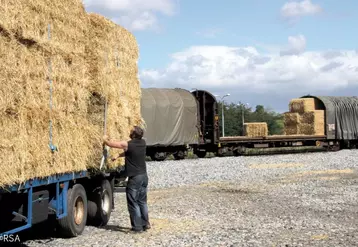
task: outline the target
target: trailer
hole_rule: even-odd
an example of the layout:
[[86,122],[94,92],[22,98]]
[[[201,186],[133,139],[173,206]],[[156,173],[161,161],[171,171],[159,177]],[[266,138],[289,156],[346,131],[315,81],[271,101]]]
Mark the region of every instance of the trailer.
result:
[[106,173],[87,170],[82,171],[51,176],[41,179],[37,179],[29,180],[22,184],[13,185],[0,189],[0,239],[5,239],[5,236],[14,235],[31,228],[35,225],[50,220],[55,220],[60,234],[64,237],[74,237],[80,235],[84,230],[86,225],[103,226],[107,224],[110,218],[112,210],[114,207],[114,180],[120,176],[120,172],[115,170]]

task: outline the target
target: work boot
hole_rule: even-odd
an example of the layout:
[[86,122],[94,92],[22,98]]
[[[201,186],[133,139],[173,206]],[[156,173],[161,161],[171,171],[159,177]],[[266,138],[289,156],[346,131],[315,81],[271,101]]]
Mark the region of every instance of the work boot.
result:
[[151,227],[150,223],[149,222],[148,225],[144,226],[143,227],[144,231],[146,231],[152,228]]

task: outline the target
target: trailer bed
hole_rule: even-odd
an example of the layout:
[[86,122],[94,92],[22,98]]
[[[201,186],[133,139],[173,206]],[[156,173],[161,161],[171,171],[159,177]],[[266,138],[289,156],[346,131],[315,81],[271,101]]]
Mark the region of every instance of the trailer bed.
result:
[[254,137],[242,136],[236,136],[220,137],[219,141],[225,143],[236,142],[234,143],[241,142],[243,143],[248,142],[265,142],[280,141],[284,142],[301,141],[309,141],[324,140],[328,137],[325,135],[273,135],[269,136]]

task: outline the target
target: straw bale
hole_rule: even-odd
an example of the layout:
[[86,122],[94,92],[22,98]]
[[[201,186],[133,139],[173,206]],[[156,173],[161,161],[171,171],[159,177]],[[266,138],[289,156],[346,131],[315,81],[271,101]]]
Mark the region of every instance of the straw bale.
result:
[[309,124],[314,123],[324,124],[325,117],[324,110],[316,110],[312,111],[306,112],[301,115],[300,120],[301,123],[305,123]]
[[301,98],[297,99],[292,99],[289,104],[289,106],[290,112],[301,113],[302,113],[315,110],[315,102],[314,98]]
[[286,126],[297,125],[299,123],[300,119],[300,115],[297,113],[287,112],[285,113],[284,114],[284,125]]
[[[59,1],[45,0],[0,0],[0,26],[16,36],[24,42],[34,42],[44,47],[49,46],[53,49],[59,49],[64,53],[83,53],[85,49],[85,41],[87,34],[87,30],[88,18],[81,0],[63,0]],[[49,44],[48,40],[48,34],[47,30],[48,24],[51,24],[51,40]]]
[[[84,170],[90,168],[98,168],[102,154],[102,146],[104,103],[108,99],[108,116],[107,129],[110,136],[117,139],[128,138],[130,128],[136,124],[141,124],[140,103],[140,86],[137,73],[138,48],[134,37],[126,30],[106,20],[96,27],[77,0],[54,2],[46,0],[26,1],[8,1],[0,0],[0,12],[2,16],[0,23],[0,130],[2,136],[0,143],[0,186],[23,182],[28,179],[45,177],[53,174]],[[53,143],[60,149],[52,155],[49,149],[49,142],[50,118],[53,122]],[[50,113],[50,100],[49,75],[53,82],[53,109]],[[52,38],[48,43],[46,34],[47,22],[52,24]],[[115,163],[110,162],[109,167],[113,168],[124,163],[122,159]],[[52,73],[48,72],[48,63],[50,59],[52,64]],[[106,25],[111,26],[112,31],[106,34]],[[104,62],[107,55],[108,61]]]
[[297,124],[295,125],[290,125],[284,126],[284,135],[299,135],[299,125]]
[[[89,34],[89,43],[86,50],[89,66],[91,79],[90,90],[98,93],[97,97],[107,98],[108,102],[108,116],[107,121],[108,135],[116,139],[129,139],[130,130],[133,125],[141,125],[142,123],[140,108],[141,89],[137,75],[138,70],[137,63],[139,55],[138,46],[134,36],[125,29],[117,25],[111,21],[99,15],[91,13],[89,16],[90,23]],[[117,163],[110,165],[115,166],[124,164],[124,159],[120,158]],[[96,132],[102,133],[103,129],[100,125]],[[117,155],[117,150],[111,150],[111,155]]]
[[285,114],[284,112],[284,134],[287,135],[297,135],[298,133],[298,125],[300,121],[300,117],[299,113],[286,112]]
[[314,110],[316,111],[306,112],[302,114],[301,119],[299,126],[299,133],[305,135],[324,135],[325,126],[324,111],[322,110]]
[[245,136],[254,137],[263,136],[267,136],[268,134],[268,130],[267,123],[265,122],[254,122],[250,123],[245,123],[244,126],[244,130]]

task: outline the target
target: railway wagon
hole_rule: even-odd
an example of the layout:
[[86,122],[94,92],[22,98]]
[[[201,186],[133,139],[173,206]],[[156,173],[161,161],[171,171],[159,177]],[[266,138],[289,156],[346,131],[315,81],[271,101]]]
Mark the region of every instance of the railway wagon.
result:
[[299,98],[310,98],[314,99],[314,110],[324,110],[324,135],[275,135],[252,137],[242,136],[220,137],[221,133],[218,124],[219,119],[216,99],[208,92],[199,90],[193,92],[197,99],[201,109],[200,113],[201,129],[205,135],[204,142],[193,146],[195,154],[199,157],[205,157],[207,152],[214,152],[217,156],[221,156],[225,154],[229,151],[233,151],[235,155],[239,155],[245,152],[246,149],[253,148],[272,148],[277,150],[277,148],[290,147],[292,152],[295,148],[306,147],[310,147],[321,148],[334,151],[343,148],[356,148],[358,143],[358,98],[354,96],[350,97],[318,96],[307,95]]
[[169,155],[173,155],[175,159],[184,159],[190,147],[199,143],[198,128],[198,105],[195,98],[190,92],[184,89],[177,88],[173,89],[165,88],[142,88],[141,109],[141,113],[146,125],[145,128],[144,138],[147,144],[147,156],[156,161],[164,161]]
[[[148,154],[154,160],[165,160],[168,155],[172,153],[176,159],[180,159],[184,158],[187,151],[192,148],[194,154],[200,158],[205,157],[208,152],[214,153],[218,156],[222,156],[231,151],[235,155],[239,155],[250,149],[262,148],[266,150],[283,150],[288,147],[292,153],[295,149],[299,150],[303,147],[312,147],[312,149],[319,149],[336,151],[342,148],[356,148],[358,143],[358,97],[352,97],[318,96],[307,95],[299,98],[313,98],[315,110],[324,110],[324,133],[319,135],[296,134],[292,135],[275,135],[251,137],[245,136],[238,136],[220,137],[221,135],[219,126],[218,103],[215,97],[210,92],[203,90],[196,90],[190,93],[195,98],[196,108],[194,106],[194,100],[188,96],[189,101],[187,102],[193,110],[192,115],[188,114],[187,117],[192,119],[191,125],[187,125],[187,129],[183,129],[181,133],[176,129],[172,127],[174,119],[169,115],[161,115],[156,124],[152,119],[155,114],[154,104],[148,105],[148,101],[149,94],[142,99],[142,114],[146,122],[154,127],[147,128],[147,135],[156,136],[149,138]],[[194,137],[186,142],[182,141],[173,141],[179,139],[179,135],[189,136],[189,132]],[[171,142],[165,140],[164,136],[170,136],[174,137]],[[160,97],[155,96],[158,103]],[[158,90],[159,93],[161,89],[149,89],[152,90]],[[188,95],[188,91],[184,90],[185,94]],[[161,111],[162,114],[166,111]]]

